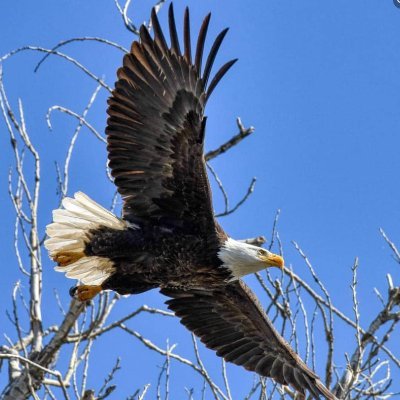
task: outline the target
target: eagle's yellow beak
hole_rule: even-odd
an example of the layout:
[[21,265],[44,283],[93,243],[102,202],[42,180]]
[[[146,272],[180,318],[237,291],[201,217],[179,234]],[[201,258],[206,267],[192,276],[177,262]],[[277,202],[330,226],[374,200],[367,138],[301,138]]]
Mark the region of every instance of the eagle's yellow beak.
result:
[[284,265],[284,259],[279,255],[271,253],[270,253],[266,256],[262,256],[263,260],[267,266],[274,266],[278,267],[282,269]]

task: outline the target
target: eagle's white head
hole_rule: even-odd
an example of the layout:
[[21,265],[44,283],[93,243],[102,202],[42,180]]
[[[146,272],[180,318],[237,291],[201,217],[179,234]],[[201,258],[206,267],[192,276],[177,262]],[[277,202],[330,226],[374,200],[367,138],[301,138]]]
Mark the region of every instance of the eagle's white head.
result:
[[224,267],[228,268],[231,272],[234,280],[248,274],[253,273],[272,266],[283,268],[284,264],[284,259],[280,256],[272,253],[265,249],[243,242],[237,241],[231,238],[229,238],[220,249],[218,255],[222,262]]

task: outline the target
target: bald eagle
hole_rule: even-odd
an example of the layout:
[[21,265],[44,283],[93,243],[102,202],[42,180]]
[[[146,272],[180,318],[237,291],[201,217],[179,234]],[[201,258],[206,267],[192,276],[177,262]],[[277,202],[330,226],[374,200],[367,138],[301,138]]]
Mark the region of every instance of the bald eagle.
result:
[[206,16],[201,26],[193,59],[188,8],[184,16],[183,52],[178,39],[172,3],[169,10],[170,46],[166,41],[154,8],[151,17],[154,39],[144,25],[140,30],[140,40],[133,42],[130,52],[124,56],[123,65],[117,72],[118,79],[109,101],[107,133],[109,167],[123,201],[123,215],[120,219],[79,191],[73,198],[64,198],[60,209],[53,211],[53,222],[47,226],[48,239],[44,243],[51,257],[58,265],[55,269],[80,282],[73,294],[81,301],[89,300],[102,290],[113,290],[121,294],[136,294],[156,288],[170,298],[166,303],[188,329],[198,336],[204,344],[226,360],[274,380],[283,385],[290,385],[304,397],[307,390],[314,398],[336,399],[274,328],[252,292],[240,277],[270,267],[283,267],[284,259],[261,248],[229,238],[214,217],[210,188],[205,167],[204,144],[206,121],[204,110],[208,99],[220,80],[237,60],[232,60],[223,65],[210,81],[210,73],[219,48],[228,30],[224,30],[216,37],[202,69],[203,51],[211,14]]

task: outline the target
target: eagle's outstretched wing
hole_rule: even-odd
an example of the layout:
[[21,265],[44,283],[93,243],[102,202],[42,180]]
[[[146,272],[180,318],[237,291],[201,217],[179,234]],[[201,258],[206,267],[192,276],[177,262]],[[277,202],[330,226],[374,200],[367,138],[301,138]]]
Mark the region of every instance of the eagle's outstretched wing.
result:
[[171,47],[167,45],[154,9],[151,16],[154,33],[154,40],[144,25],[140,30],[140,42],[133,42],[130,53],[124,56],[123,67],[118,70],[118,80],[109,102],[107,134],[109,161],[112,176],[124,201],[123,218],[135,222],[165,223],[192,233],[202,233],[215,231],[211,194],[203,154],[205,123],[204,108],[208,98],[219,81],[236,60],[224,64],[209,83],[210,73],[218,50],[227,31],[223,30],[216,38],[202,70],[203,52],[210,14],[204,20],[199,33],[194,60],[191,55],[189,12],[186,8],[184,23],[184,52],[181,52],[176,29],[172,4],[169,10],[169,23]]
[[312,372],[275,329],[249,288],[241,281],[237,281],[220,289],[210,290],[191,290],[187,291],[165,288],[160,292],[172,298],[165,303],[180,318],[182,324],[197,335],[204,344],[226,360],[266,377],[273,378],[276,382],[286,385],[290,385],[297,391],[304,394],[307,390],[315,398],[322,396],[330,400],[336,399],[319,379],[316,374]]

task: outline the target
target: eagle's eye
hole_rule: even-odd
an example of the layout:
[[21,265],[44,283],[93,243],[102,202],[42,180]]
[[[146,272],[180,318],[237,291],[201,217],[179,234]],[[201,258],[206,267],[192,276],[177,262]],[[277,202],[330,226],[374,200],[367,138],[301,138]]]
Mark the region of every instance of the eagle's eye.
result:
[[257,253],[259,256],[267,256],[268,254],[268,252],[264,249],[259,249]]

